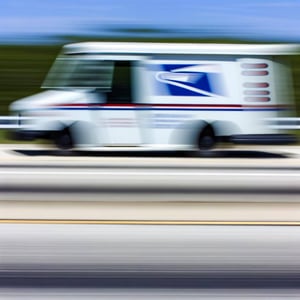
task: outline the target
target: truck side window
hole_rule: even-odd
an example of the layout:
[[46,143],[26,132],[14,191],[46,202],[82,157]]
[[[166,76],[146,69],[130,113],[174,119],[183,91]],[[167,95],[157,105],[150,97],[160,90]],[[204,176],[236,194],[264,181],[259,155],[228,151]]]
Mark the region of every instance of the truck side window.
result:
[[111,90],[111,85],[113,64],[111,61],[107,61],[92,59],[85,59],[78,57],[62,57],[64,58],[57,59],[46,79],[43,86],[47,88],[96,88],[100,90]]
[[107,104],[129,104],[133,102],[132,95],[132,75],[131,77],[132,69],[132,61],[114,61],[114,68],[113,75],[112,79],[111,92],[107,93]]

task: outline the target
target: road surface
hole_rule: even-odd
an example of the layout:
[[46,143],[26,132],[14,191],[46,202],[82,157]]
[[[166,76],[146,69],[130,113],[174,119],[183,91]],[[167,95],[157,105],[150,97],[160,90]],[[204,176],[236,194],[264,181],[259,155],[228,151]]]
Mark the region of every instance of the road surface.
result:
[[300,222],[300,156],[298,146],[291,153],[287,150],[273,153],[258,151],[247,152],[249,157],[245,158],[222,157],[204,158],[179,157],[173,154],[145,154],[141,156],[132,155],[100,153],[103,155],[80,154],[68,156],[47,150],[31,148],[15,151],[5,149],[0,152],[0,219],[88,220],[149,221],[185,221],[214,222],[218,221],[235,222],[285,222]]
[[1,255],[0,266],[0,287],[56,287],[67,288],[71,287],[104,288],[219,288],[298,288],[300,283],[300,226],[217,226],[175,225],[171,226],[157,225],[86,225],[0,224],[0,251]]
[[62,298],[74,298],[74,289],[78,288],[77,298],[91,299],[96,295],[103,298],[119,299],[121,293],[125,298],[184,299],[193,299],[204,295],[208,299],[247,299],[290,298],[299,296],[300,274],[300,189],[299,185],[300,169],[298,148],[271,153],[257,151],[237,153],[226,156],[221,153],[211,158],[182,157],[171,154],[155,154],[131,155],[101,153],[101,156],[81,153],[72,155],[45,150],[28,148],[15,151],[8,148],[0,152],[0,297],[17,299],[25,288],[27,297],[44,297],[56,300],[58,287]]

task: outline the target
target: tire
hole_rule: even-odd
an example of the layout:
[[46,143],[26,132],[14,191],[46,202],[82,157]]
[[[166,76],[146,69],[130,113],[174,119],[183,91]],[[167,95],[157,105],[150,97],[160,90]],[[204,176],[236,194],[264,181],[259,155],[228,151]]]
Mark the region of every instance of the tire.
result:
[[205,151],[212,150],[214,147],[216,143],[216,138],[213,129],[210,127],[206,127],[201,133],[199,136],[198,143],[198,149],[201,151]]
[[212,127],[208,126],[199,134],[196,147],[198,149],[193,154],[197,157],[214,157],[216,153],[216,152],[212,150],[216,144],[216,138]]
[[59,149],[64,150],[68,150],[72,149],[74,145],[73,142],[71,134],[68,128],[66,128],[62,130],[54,133],[54,137],[53,139],[55,146]]

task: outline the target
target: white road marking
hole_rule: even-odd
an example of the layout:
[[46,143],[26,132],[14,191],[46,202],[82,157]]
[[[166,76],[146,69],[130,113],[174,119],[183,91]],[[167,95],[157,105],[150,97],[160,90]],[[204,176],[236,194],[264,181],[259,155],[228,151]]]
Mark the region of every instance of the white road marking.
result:
[[0,170],[0,175],[52,175],[56,176],[63,175],[71,176],[78,175],[98,175],[109,176],[113,175],[124,176],[170,176],[174,177],[179,176],[225,176],[262,177],[300,177],[300,172],[294,173],[285,173],[281,172],[277,173],[261,172],[174,172],[158,171],[154,172],[134,171],[75,171],[55,171],[51,170],[33,171],[29,170],[25,171]]
[[193,220],[189,221],[173,220],[106,220],[72,219],[8,219],[0,219],[0,224],[51,224],[80,225],[192,225],[231,226],[300,226],[300,221],[213,221],[209,221]]

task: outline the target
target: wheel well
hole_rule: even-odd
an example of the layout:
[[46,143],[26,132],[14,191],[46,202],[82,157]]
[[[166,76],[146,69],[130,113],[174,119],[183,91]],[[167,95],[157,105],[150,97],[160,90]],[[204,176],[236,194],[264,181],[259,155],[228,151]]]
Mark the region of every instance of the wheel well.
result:
[[206,134],[210,134],[210,135],[215,137],[215,131],[212,125],[210,124],[206,124],[202,130],[200,131],[199,138],[204,135]]
[[83,121],[76,121],[69,124],[60,123],[57,127],[57,129],[53,131],[53,136],[54,136],[59,133],[65,133],[69,135],[71,141],[73,146],[77,145],[92,145],[94,144],[96,139],[95,136],[95,132],[94,128],[91,124],[91,123]]

